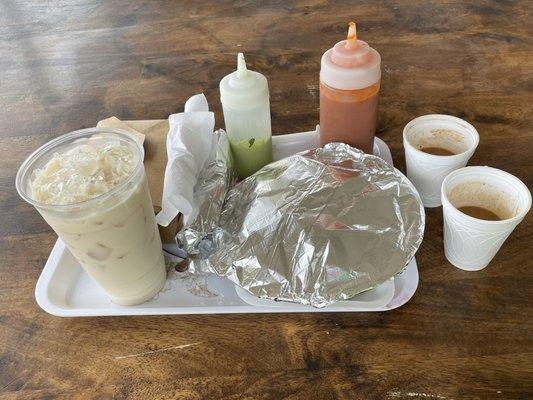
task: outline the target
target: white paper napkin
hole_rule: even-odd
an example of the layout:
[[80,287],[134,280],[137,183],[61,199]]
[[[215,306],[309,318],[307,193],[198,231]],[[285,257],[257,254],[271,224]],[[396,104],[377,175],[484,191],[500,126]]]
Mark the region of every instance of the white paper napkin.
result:
[[159,225],[166,226],[181,212],[184,216],[185,224],[189,220],[194,209],[193,204],[193,190],[202,169],[207,163],[215,158],[216,152],[216,136],[213,132],[215,122],[213,113],[209,111],[207,101],[203,94],[199,94],[187,99],[183,113],[169,115],[169,130],[166,143],[168,160],[165,172],[162,200],[162,210],[156,215],[156,220]]

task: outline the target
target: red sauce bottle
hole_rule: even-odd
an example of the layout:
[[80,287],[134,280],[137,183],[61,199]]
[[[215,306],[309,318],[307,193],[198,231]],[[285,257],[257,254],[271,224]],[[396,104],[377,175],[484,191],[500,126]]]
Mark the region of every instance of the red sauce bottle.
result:
[[320,77],[320,135],[321,145],[332,142],[343,142],[372,154],[376,125],[381,72],[380,66],[381,60],[379,53],[365,42],[357,39],[355,23],[350,22],[348,35],[347,39],[339,42],[332,48],[327,51],[322,55]]

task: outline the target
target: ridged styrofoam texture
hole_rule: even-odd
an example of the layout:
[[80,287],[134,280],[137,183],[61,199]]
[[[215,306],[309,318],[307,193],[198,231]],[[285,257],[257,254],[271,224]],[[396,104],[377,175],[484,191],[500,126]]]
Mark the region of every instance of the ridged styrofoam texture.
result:
[[[436,114],[432,114],[415,118],[406,125],[403,131],[403,141],[405,152],[407,175],[418,191],[425,207],[437,207],[441,205],[441,195],[440,191],[443,180],[452,171],[465,166],[475,150],[479,142],[479,136],[476,130],[472,125],[461,119],[452,116]],[[431,130],[448,129],[460,134],[465,142],[465,149],[462,153],[451,156],[437,156],[420,151],[416,142],[420,136],[431,135]]]
[[[508,173],[501,170],[489,167],[466,167],[454,171],[445,178],[442,184],[442,195],[444,230],[444,241],[445,255],[449,262],[462,270],[475,271],[485,268],[491,261],[507,238],[528,212],[531,206],[531,194],[525,185],[519,179]],[[515,203],[515,215],[511,218],[499,221],[490,221],[473,218],[457,210],[450,200],[449,196],[453,189],[460,185],[469,182],[481,182],[496,188],[510,197]]]

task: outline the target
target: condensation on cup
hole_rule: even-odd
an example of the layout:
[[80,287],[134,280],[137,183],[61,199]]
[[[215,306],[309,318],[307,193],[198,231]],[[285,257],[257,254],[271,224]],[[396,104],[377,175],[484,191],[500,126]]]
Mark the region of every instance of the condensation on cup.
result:
[[122,305],[134,305],[149,300],[157,294],[166,280],[166,271],[160,239],[143,163],[144,152],[141,144],[126,132],[116,129],[92,128],[72,132],[54,139],[37,150],[26,159],[17,173],[16,186],[21,197],[35,207],[83,267],[115,303]]

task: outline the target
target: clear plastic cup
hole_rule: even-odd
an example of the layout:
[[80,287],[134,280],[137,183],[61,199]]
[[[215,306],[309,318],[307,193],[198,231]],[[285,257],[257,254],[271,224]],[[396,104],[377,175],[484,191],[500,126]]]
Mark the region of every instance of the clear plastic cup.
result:
[[[99,128],[90,128],[76,131],[60,136],[39,148],[24,161],[17,174],[16,187],[21,197],[36,208],[88,273],[101,287],[115,303],[122,305],[134,305],[148,300],[158,293],[166,279],[166,271],[160,239],[143,163],[144,153],[142,145],[126,132],[117,129]],[[104,194],[82,202],[64,205],[55,205],[40,203],[32,198],[31,183],[35,176],[33,171],[43,168],[55,153],[62,153],[89,142],[97,145],[113,141],[130,148],[137,159],[136,166],[128,178]]]
[[[415,118],[406,125],[403,131],[403,141],[406,159],[407,175],[418,191],[425,207],[437,207],[441,205],[441,186],[444,179],[450,172],[465,166],[473,154],[479,142],[479,136],[477,130],[469,123],[459,118],[447,115],[432,114]],[[427,153],[420,150],[425,147],[437,147],[447,149],[455,154],[442,156]]]
[[[449,174],[442,183],[442,195],[444,230],[444,243],[445,255],[449,262],[460,269],[471,271],[481,270],[487,266],[516,226],[521,222],[531,207],[532,199],[531,194],[525,184],[517,178],[506,172],[495,168],[478,166],[461,168]],[[457,209],[466,206],[482,207],[494,213],[504,219],[497,221],[493,221],[474,218],[461,212]]]

